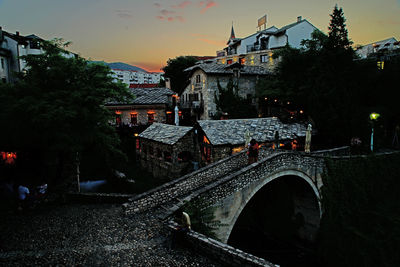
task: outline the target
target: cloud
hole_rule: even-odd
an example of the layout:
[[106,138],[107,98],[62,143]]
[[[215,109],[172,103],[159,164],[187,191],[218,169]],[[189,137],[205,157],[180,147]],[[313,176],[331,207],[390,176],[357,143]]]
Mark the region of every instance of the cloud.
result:
[[217,7],[218,5],[215,1],[209,0],[205,1],[201,1],[199,2],[199,6],[202,7],[201,11],[199,11],[203,14],[209,9],[213,7]]
[[187,7],[193,3],[190,1],[184,1],[182,2],[177,5],[173,5],[172,8],[176,8],[183,9]]
[[133,17],[132,12],[129,10],[117,10],[115,11],[117,16],[124,19],[129,19]]
[[220,47],[222,47],[226,45],[224,40],[214,40],[209,37],[211,36],[200,34],[191,34],[191,36],[195,37],[197,41],[200,41],[209,44],[214,45]]
[[159,12],[164,16],[168,16],[177,13],[175,11],[165,10],[167,9],[163,9]]

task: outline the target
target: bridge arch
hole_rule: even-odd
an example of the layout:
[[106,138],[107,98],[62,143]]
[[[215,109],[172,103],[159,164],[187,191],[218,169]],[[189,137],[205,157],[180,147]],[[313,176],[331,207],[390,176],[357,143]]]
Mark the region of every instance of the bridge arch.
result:
[[269,185],[272,182],[284,177],[296,177],[306,183],[308,187],[313,193],[318,205],[318,220],[322,214],[320,193],[312,178],[306,173],[300,170],[296,169],[285,169],[271,174],[267,174],[261,179],[256,183],[254,183],[243,192],[243,190],[240,192],[236,192],[233,198],[235,203],[231,203],[230,208],[230,215],[225,219],[229,219],[221,222],[225,225],[219,230],[223,230],[218,233],[217,234],[220,240],[227,243],[234,227],[243,211],[256,194],[262,189]]

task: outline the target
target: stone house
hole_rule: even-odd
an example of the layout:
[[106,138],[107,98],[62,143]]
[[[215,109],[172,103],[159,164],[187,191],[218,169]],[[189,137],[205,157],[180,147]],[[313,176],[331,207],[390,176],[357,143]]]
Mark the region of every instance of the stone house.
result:
[[270,117],[268,118],[242,119],[224,120],[200,120],[195,127],[198,133],[198,136],[201,160],[204,163],[209,163],[217,161],[228,156],[239,152],[247,148],[245,141],[245,134],[248,132],[251,138],[253,138],[260,144],[266,146],[271,146],[275,140],[275,132],[278,131],[279,135],[279,141],[281,147],[285,146],[291,149],[291,142],[294,140],[299,141],[305,137],[306,129],[305,125],[297,123],[287,124],[282,123],[277,117]]
[[132,127],[141,126],[148,126],[155,122],[162,123],[167,123],[174,124],[174,107],[176,103],[175,93],[171,90],[167,88],[130,88],[131,93],[136,97],[132,101],[126,102],[110,102],[106,104],[106,107],[114,112],[115,116],[113,120],[110,123],[116,126],[123,126],[123,125]]
[[197,161],[197,156],[196,151],[198,151],[196,139],[193,127],[189,127],[170,125],[158,123],[154,123],[139,135],[140,148],[137,152],[142,166],[150,172],[156,177],[160,177],[177,178],[193,170],[193,166],[192,161]]
[[259,78],[260,77],[264,77],[270,74],[267,70],[259,66],[250,66],[238,64],[226,65],[218,64],[212,61],[206,61],[188,68],[184,70],[190,74],[190,82],[183,92],[180,97],[180,107],[184,113],[189,111],[191,116],[195,115],[197,120],[206,120],[211,119],[217,114],[217,107],[215,101],[215,96],[218,95],[218,81],[222,88],[226,88],[230,78],[238,88],[238,94],[243,98],[248,99],[250,103],[256,106],[257,102],[255,98],[255,86]]

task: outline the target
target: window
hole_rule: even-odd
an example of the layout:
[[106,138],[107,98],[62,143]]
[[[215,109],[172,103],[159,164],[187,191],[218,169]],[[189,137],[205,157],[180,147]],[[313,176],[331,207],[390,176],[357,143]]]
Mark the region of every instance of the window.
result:
[[379,70],[383,70],[384,68],[384,61],[378,61],[377,64],[377,66]]
[[267,55],[261,55],[260,57],[260,61],[263,63],[267,63],[269,59],[269,56]]
[[241,65],[245,65],[246,61],[246,58],[242,57],[244,58],[240,58],[239,61]]
[[154,122],[154,113],[148,113],[148,123],[151,124]]
[[166,114],[166,120],[167,124],[173,124],[174,122],[174,118],[172,112],[173,111],[167,111]]
[[230,59],[228,60],[227,61],[228,66],[229,65],[233,63],[233,61],[234,60]]
[[197,84],[201,83],[201,79],[200,75],[196,75],[196,84]]
[[136,125],[137,125],[137,118],[138,114],[136,113],[131,113],[131,124]]
[[121,114],[116,113],[115,116],[115,121],[117,125],[121,125],[122,120],[121,119]]
[[139,150],[140,152],[140,143],[139,139],[136,139],[136,150]]
[[5,67],[5,62],[3,58],[1,58],[1,69],[4,69]]
[[190,102],[195,101],[199,101],[199,96],[196,92],[195,94],[189,94],[189,100]]
[[164,154],[164,160],[167,162],[172,162],[172,157],[170,152],[165,151]]
[[35,40],[31,40],[33,41],[30,41],[30,48],[33,49],[39,49],[40,47],[40,42]]

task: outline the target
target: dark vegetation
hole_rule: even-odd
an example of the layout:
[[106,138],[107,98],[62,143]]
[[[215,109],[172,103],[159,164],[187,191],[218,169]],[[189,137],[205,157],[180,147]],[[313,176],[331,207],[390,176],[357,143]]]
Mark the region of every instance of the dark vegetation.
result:
[[171,83],[171,89],[179,94],[183,92],[185,88],[188,84],[189,77],[189,73],[183,71],[186,69],[194,65],[198,60],[193,56],[179,56],[173,59],[169,59],[166,66],[162,70],[165,72],[164,77],[169,78]]
[[294,110],[303,110],[306,115],[305,119],[314,124],[321,142],[327,147],[342,145],[349,145],[351,137],[359,137],[364,145],[368,145],[371,129],[369,114],[376,111],[381,114],[380,120],[375,127],[377,140],[381,146],[391,147],[396,125],[400,125],[400,111],[395,97],[398,80],[398,74],[400,70],[400,56],[394,57],[385,62],[384,69],[377,69],[377,58],[362,60],[358,59],[350,46],[351,42],[348,38],[343,11],[336,6],[331,15],[328,36],[318,30],[314,32],[311,40],[303,41],[304,48],[298,49],[287,47],[273,54],[279,61],[275,74],[271,77],[261,80],[257,86],[257,94],[262,100],[266,97],[270,99],[278,99],[280,103],[290,102]]
[[390,155],[362,157],[346,160],[328,160],[327,176],[323,178],[324,186],[322,190],[324,213],[321,224],[318,246],[320,258],[323,266],[400,266],[400,257],[398,252],[400,248],[400,196],[397,191],[400,185],[400,153]]

